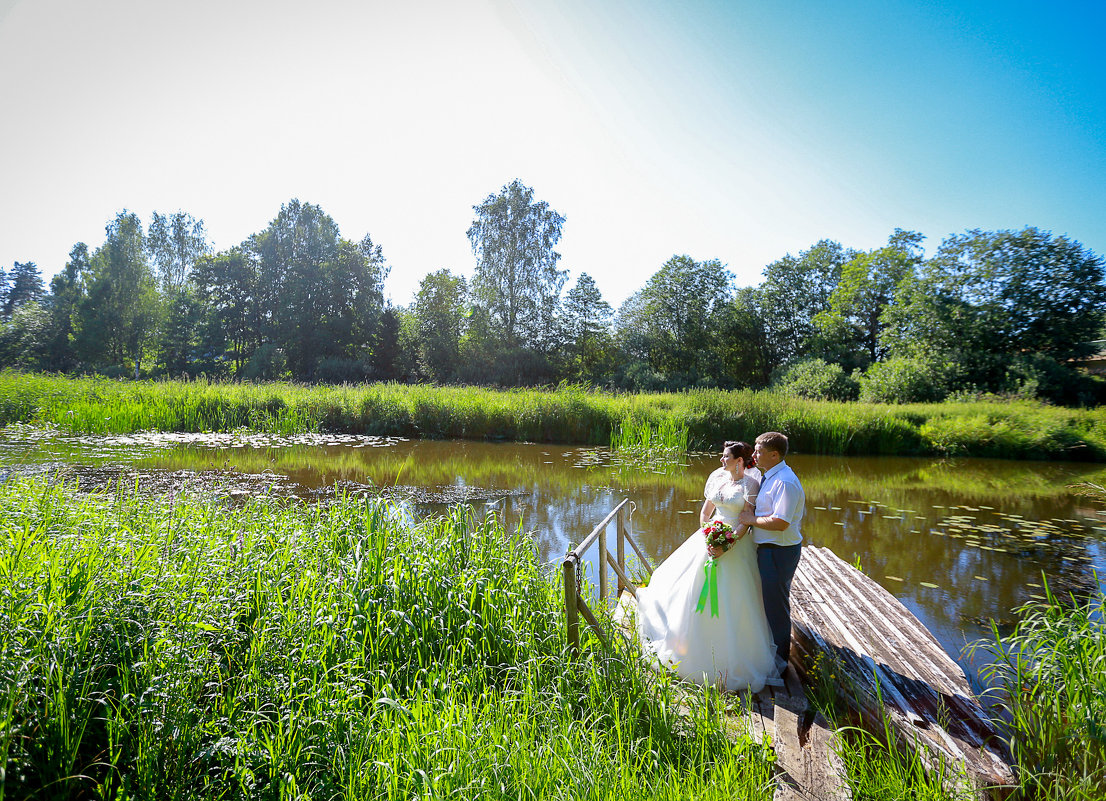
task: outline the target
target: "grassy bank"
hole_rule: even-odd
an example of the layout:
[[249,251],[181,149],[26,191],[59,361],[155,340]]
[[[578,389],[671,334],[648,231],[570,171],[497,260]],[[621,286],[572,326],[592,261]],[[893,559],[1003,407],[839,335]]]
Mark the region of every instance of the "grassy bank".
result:
[[1046,599],[1019,609],[1020,620],[1013,631],[1003,636],[996,629],[994,642],[980,645],[993,661],[989,678],[1000,686],[999,704],[1009,716],[1012,750],[1022,769],[1022,784],[1027,797],[1052,801],[1098,801],[1106,796],[1106,607],[1101,595],[1087,602],[1056,598],[1046,587]]
[[[535,561],[531,541],[460,510],[413,526],[381,502],[345,499],[320,507],[258,499],[239,509],[212,500],[137,497],[133,494],[79,495],[40,480],[9,479],[0,490],[0,799],[154,798],[496,799],[771,798],[771,754],[747,738],[730,739],[716,705],[657,680],[632,653],[606,652],[589,640],[578,663],[566,659],[560,589]],[[1027,612],[1021,627],[994,643],[1027,798],[1097,799],[1105,789],[1106,677],[1101,605],[1078,607],[1050,602]],[[843,755],[856,798],[952,799],[968,796],[926,774],[917,760],[891,751],[858,731],[845,739]]]
[[750,740],[728,741],[719,716],[693,697],[681,717],[671,688],[650,678],[637,658],[586,650],[582,662],[567,661],[558,587],[535,564],[532,542],[461,512],[411,527],[384,505],[346,499],[322,508],[258,500],[239,510],[213,502],[144,499],[127,494],[81,497],[40,482],[10,480],[0,486],[0,732],[0,798],[120,798],[397,799],[416,798],[771,798],[769,754]]
[[321,431],[413,437],[491,439],[607,445],[624,420],[646,423],[655,428],[686,429],[691,448],[713,448],[726,438],[750,438],[767,429],[788,433],[800,452],[849,455],[950,455],[1106,461],[1106,410],[1064,409],[1031,402],[972,402],[901,406],[807,401],[770,392],[716,391],[622,395],[574,389],[499,391],[479,388],[396,385],[306,386],[287,384],[214,384],[206,382],[121,382],[102,379],[75,379],[7,372],[0,374],[0,424],[27,422],[57,426],[65,432],[92,434],[127,433],[143,430],[186,431],[225,431],[242,427],[280,433]]

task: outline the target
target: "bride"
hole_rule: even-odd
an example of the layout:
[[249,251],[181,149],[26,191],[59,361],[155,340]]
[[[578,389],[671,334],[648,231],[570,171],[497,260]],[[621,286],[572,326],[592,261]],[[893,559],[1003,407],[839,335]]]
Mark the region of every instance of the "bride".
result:
[[731,525],[738,539],[729,550],[716,556],[717,594],[704,592],[710,556],[702,529],[696,531],[654,571],[648,585],[638,590],[637,626],[645,656],[675,670],[683,679],[714,685],[726,691],[747,690],[758,693],[766,683],[780,684],[773,641],[764,612],[754,540],[738,522],[740,511],[753,508],[759,487],[760,472],[753,466],[752,447],[744,442],[727,441],[721,455],[722,467],[708,476],[700,518],[702,524],[718,518]]

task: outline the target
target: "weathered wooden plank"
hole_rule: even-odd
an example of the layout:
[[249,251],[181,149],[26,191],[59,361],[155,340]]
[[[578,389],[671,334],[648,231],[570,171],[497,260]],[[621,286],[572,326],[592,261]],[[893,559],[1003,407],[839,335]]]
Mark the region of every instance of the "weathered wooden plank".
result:
[[[946,657],[938,641],[902,604],[876,582],[835,557],[825,549],[811,549],[813,559],[820,564],[826,576],[832,579],[829,586],[837,590],[841,600],[852,599],[860,616],[869,632],[878,632],[879,636],[870,638],[868,643],[879,651],[873,654],[893,668],[908,664],[903,654],[910,653],[909,665],[916,671],[925,670],[934,681],[938,681],[943,685],[940,689],[955,692],[966,685],[962,672],[954,662]],[[940,655],[934,660],[931,655]]]
[[[946,719],[949,730],[976,747],[981,746],[994,733],[982,710],[973,698],[962,670],[943,650],[931,633],[912,614],[877,583],[840,560],[816,553],[821,549],[812,549],[820,562],[831,562],[829,575],[834,579],[822,581],[838,593],[836,608],[853,608],[859,616],[870,623],[869,630],[883,635],[868,637],[869,657],[882,666],[887,677],[901,677],[895,682],[916,710],[925,707],[930,711],[923,719]],[[857,627],[851,618],[846,625]]]
[[777,758],[777,788],[773,801],[790,801],[795,798],[804,801],[846,801],[853,796],[844,775],[844,768],[833,747],[833,736],[824,719],[809,708],[805,695],[776,694],[774,710],[774,733],[773,745]]
[[842,693],[843,700],[854,705],[862,719],[881,731],[886,716],[901,744],[921,748],[921,756],[936,769],[963,766],[976,787],[1013,784],[1010,761],[987,715],[973,698],[965,674],[915,616],[880,585],[833,555],[828,549],[805,547],[793,587],[794,663],[805,679],[810,665],[820,652],[836,660],[848,677],[848,691]]
[[[857,608],[857,615],[866,621],[881,620],[880,624],[869,628],[869,635],[865,640],[868,656],[882,667],[881,681],[895,680],[898,688],[910,699],[911,709],[919,711],[922,706],[930,710],[921,717],[926,720],[944,718],[952,731],[978,747],[994,733],[982,710],[973,698],[962,670],[944,651],[924,626],[889,593],[869,578],[832,556],[834,573],[819,575],[819,584],[838,596],[830,606],[837,609]],[[884,606],[891,606],[895,611],[893,618],[880,617],[873,607],[873,596]],[[897,632],[897,650],[888,650],[884,644],[884,632]],[[865,624],[850,617],[841,623],[855,632]],[[816,560],[826,562],[827,556],[812,548]],[[868,607],[858,596],[862,590],[868,600]]]

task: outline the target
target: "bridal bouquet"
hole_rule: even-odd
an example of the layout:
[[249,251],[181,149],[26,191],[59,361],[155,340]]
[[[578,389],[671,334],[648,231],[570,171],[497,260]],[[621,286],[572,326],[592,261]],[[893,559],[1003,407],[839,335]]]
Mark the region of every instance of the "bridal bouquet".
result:
[[[714,557],[708,558],[704,566],[705,580],[696,607],[696,612],[703,612],[710,605],[710,616],[719,617],[719,605],[717,579],[717,570]],[[722,553],[730,549],[737,541],[736,534],[731,526],[722,521],[716,520],[705,525],[703,529],[707,545]]]
[[706,538],[706,543],[708,547],[712,547],[721,552],[727,551],[734,545],[737,540],[736,535],[732,527],[724,522],[719,520],[709,522],[702,530]]

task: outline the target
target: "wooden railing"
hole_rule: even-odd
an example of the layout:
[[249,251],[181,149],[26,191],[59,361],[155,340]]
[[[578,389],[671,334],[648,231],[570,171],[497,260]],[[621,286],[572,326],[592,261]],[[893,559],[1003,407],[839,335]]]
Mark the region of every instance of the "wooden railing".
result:
[[[652,567],[646,555],[633,539],[628,530],[628,523],[634,507],[630,499],[625,499],[604,518],[581,543],[567,553],[563,564],[565,601],[568,645],[575,656],[579,650],[579,617],[583,616],[604,643],[608,643],[604,628],[581,594],[581,584],[583,576],[583,555],[593,544],[597,544],[599,551],[599,598],[602,602],[608,599],[608,577],[607,565],[614,569],[617,579],[617,598],[625,590],[629,590],[636,598],[636,588],[627,575],[625,546],[627,541],[650,574]],[[615,556],[610,555],[607,545],[607,529],[612,520],[616,520]]]

